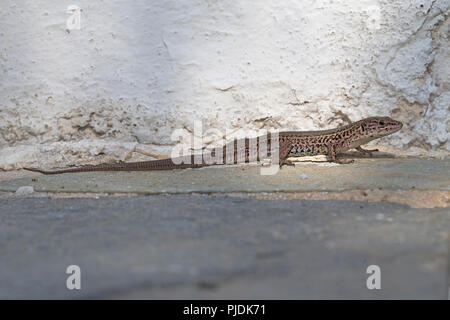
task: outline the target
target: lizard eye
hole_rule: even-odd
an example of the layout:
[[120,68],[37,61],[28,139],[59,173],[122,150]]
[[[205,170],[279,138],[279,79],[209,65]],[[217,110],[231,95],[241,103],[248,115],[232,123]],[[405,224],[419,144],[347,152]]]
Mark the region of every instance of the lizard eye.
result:
[[380,121],[379,124],[383,126],[384,125],[386,124],[382,121]]

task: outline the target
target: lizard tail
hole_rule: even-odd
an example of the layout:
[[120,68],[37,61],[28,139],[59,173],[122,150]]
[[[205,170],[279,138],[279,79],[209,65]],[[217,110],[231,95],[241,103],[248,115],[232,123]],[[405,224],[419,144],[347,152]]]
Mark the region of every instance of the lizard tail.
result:
[[57,174],[68,173],[75,172],[79,172],[96,171],[100,169],[95,170],[89,166],[85,166],[87,167],[80,167],[72,168],[57,170],[45,170],[34,168],[28,168],[24,167],[23,169],[29,171],[41,173],[46,175]]
[[23,169],[28,171],[37,172],[44,174],[52,174],[57,172],[55,171],[47,171],[39,169],[33,168],[28,168],[24,167]]
[[45,170],[34,168],[24,168],[22,169],[34,172],[38,172],[46,175],[68,173],[88,172],[99,171],[135,171],[158,170],[185,169],[183,168],[196,168],[204,166],[205,164],[187,164],[182,163],[180,164],[176,164],[170,159],[162,159],[160,160],[156,160],[141,162],[123,163],[109,164],[91,165],[78,167],[68,168],[57,170]]

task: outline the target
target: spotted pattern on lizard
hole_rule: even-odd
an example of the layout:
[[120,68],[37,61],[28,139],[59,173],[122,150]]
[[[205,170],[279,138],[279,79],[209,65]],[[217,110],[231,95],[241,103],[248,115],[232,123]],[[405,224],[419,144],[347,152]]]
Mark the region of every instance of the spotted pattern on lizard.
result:
[[[370,117],[344,126],[329,130],[311,131],[295,131],[279,132],[278,142],[279,163],[282,165],[292,164],[286,159],[291,156],[306,156],[322,154],[327,155],[330,162],[347,163],[351,162],[337,159],[337,155],[350,149],[355,149],[363,153],[370,153],[378,150],[365,150],[360,146],[374,140],[392,134],[402,128],[402,123],[387,117]],[[223,156],[216,162],[205,161],[205,157],[216,157],[216,150],[204,152],[198,162],[194,161],[196,156],[190,155],[182,158],[166,159],[140,162],[109,164],[103,164],[91,166],[86,166],[50,171],[32,168],[24,168],[24,169],[45,174],[53,174],[98,171],[126,171],[149,170],[168,170],[173,169],[196,168],[219,164],[227,164],[246,163],[259,160],[260,139],[265,139],[269,156],[276,151],[272,142],[272,134],[265,137],[261,137],[232,142],[226,145],[222,149]],[[233,152],[226,152],[232,147]],[[243,148],[238,147],[243,144]]]

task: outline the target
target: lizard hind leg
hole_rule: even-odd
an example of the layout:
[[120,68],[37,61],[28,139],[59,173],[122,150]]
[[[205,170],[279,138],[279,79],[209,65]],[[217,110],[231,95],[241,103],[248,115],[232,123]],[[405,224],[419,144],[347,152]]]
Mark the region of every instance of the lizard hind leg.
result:
[[289,144],[283,145],[285,146],[280,147],[279,160],[279,165],[281,169],[284,165],[291,166],[295,166],[295,164],[291,161],[287,159],[292,149],[291,145]]

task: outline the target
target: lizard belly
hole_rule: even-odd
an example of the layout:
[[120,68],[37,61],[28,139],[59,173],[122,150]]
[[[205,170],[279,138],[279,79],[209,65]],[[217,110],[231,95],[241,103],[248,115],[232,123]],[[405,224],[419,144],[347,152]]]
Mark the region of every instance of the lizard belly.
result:
[[365,144],[375,139],[375,138],[368,137],[366,138],[360,139],[349,143],[348,147],[347,147],[341,151],[346,151],[350,149],[353,149],[360,146]]
[[299,148],[293,147],[288,155],[288,157],[300,157],[309,156],[322,155],[327,153],[325,150],[312,148]]

